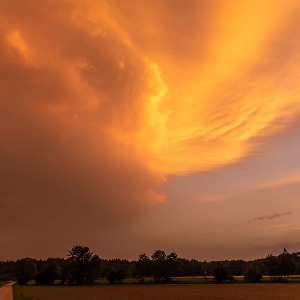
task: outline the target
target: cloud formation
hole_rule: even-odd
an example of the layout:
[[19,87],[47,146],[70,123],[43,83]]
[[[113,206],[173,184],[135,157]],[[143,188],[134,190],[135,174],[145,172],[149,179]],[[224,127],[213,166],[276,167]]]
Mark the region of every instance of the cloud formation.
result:
[[168,175],[204,171],[237,162],[254,152],[265,138],[283,130],[300,112],[300,103],[298,97],[300,91],[299,20],[300,9],[297,1],[274,1],[273,10],[269,9],[270,1],[195,1],[146,0],[112,1],[17,1],[3,0],[0,4],[0,67],[2,75],[0,81],[1,100],[0,105],[0,215],[2,236],[14,232],[20,235],[29,230],[35,233],[35,239],[45,230],[48,234],[85,236],[87,230],[93,232],[108,224],[120,224],[140,215],[165,198],[157,190]]
[[[299,61],[298,22],[299,6],[295,0],[285,3],[278,0],[272,10],[269,9],[270,1],[246,1],[242,3],[234,2],[230,5],[224,1],[219,1],[209,4],[198,1],[185,2],[177,1],[175,7],[168,1],[156,1],[152,3],[132,0],[125,4],[115,1],[107,2],[91,1],[87,2],[75,1],[72,5],[65,3],[63,7],[66,13],[59,13],[65,22],[97,39],[110,36],[119,43],[105,45],[106,49],[117,48],[121,42],[131,55],[137,56],[146,63],[145,70],[153,74],[147,79],[152,89],[141,87],[148,97],[140,97],[138,102],[145,114],[139,115],[141,121],[135,137],[135,146],[145,149],[149,156],[148,162],[151,167],[164,174],[186,173],[206,170],[235,162],[255,151],[257,147],[265,138],[282,130],[300,113],[300,106],[297,97],[299,86],[297,61]],[[120,57],[117,62],[121,68],[125,65],[124,57]],[[126,81],[128,89],[131,82]]]
[[164,176],[148,166],[148,154],[141,140],[148,138],[144,122],[148,119],[147,106],[155,106],[155,99],[164,87],[154,64],[145,59],[118,37],[110,26],[103,21],[103,31],[94,33],[80,23],[89,24],[88,14],[77,15],[78,6],[68,2],[2,1],[0,5],[1,17],[0,48],[2,54],[0,60],[1,76],[0,131],[1,141],[0,162],[1,231],[22,234],[30,230],[35,238],[43,232],[49,234],[54,231],[58,235],[77,235],[79,239],[85,236],[86,231],[95,232],[107,224],[120,224],[141,213],[146,211],[156,203],[162,201],[163,196],[153,190],[164,180]]
[[[254,8],[258,5],[255,1],[249,4],[252,13],[247,12],[246,7],[238,7],[234,12],[238,17],[230,15],[230,20],[225,17],[224,23],[225,31],[214,40],[215,46],[211,59],[205,58],[205,63],[198,57],[192,62],[193,68],[187,68],[188,72],[196,68],[192,75],[183,73],[181,78],[189,78],[190,82],[184,81],[183,88],[178,90],[179,98],[170,96],[169,101],[171,109],[170,116],[167,123],[168,129],[168,135],[164,144],[161,149],[160,157],[165,158],[163,164],[173,172],[181,173],[202,170],[206,170],[226,164],[235,162],[257,150],[258,145],[267,137],[280,131],[299,114],[299,76],[298,71],[299,55],[299,41],[294,37],[299,35],[294,15],[299,15],[299,9],[292,11],[293,5],[284,7],[282,12],[280,4],[270,15],[270,10],[264,9],[259,12]],[[174,155],[169,155],[172,149],[176,149]],[[230,24],[240,30],[233,30]],[[281,29],[275,24],[281,24]]]
[[260,216],[250,220],[247,222],[263,221],[271,220],[279,218],[283,216],[291,215],[291,214],[295,213],[295,211],[291,211],[289,212],[277,213],[266,215]]

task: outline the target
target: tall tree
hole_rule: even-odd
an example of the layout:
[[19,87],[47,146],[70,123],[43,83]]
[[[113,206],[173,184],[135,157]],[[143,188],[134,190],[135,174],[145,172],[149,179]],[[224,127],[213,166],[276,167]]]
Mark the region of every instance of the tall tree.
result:
[[278,257],[279,263],[280,275],[285,277],[285,276],[289,275],[294,274],[297,272],[297,266],[296,261],[294,255],[291,254],[287,252],[286,248],[284,248],[284,251]]
[[166,273],[166,277],[167,281],[171,281],[171,277],[176,276],[179,270],[179,263],[177,255],[175,252],[173,252],[168,255],[167,254],[167,258],[166,265],[167,263]]
[[141,254],[139,257],[139,259],[136,264],[135,269],[135,273],[138,278],[140,278],[140,282],[143,283],[144,283],[144,276],[149,275],[150,273],[150,262],[151,262],[149,257],[145,254]]
[[155,282],[162,282],[166,281],[166,261],[167,257],[165,252],[161,250],[156,250],[152,255],[151,257],[152,261],[151,266],[152,264],[152,270]]
[[154,279],[155,282],[164,283],[170,282],[171,281],[171,277],[175,275],[178,271],[179,265],[179,263],[176,252],[173,252],[168,255],[163,251],[161,250],[156,250],[151,257],[152,261],[151,262]]
[[90,284],[94,283],[100,271],[100,258],[92,253],[89,248],[85,246],[75,245],[69,252],[68,257],[69,265],[71,269],[71,278],[70,283],[74,282],[78,285],[83,284]]

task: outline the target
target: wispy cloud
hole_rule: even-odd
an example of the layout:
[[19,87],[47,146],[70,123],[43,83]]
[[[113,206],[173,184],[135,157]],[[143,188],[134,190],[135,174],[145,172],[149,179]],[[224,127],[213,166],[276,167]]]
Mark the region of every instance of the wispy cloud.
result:
[[295,213],[295,211],[288,211],[290,212],[277,213],[266,215],[261,216],[248,220],[248,222],[264,221],[273,220],[281,217],[290,215]]
[[284,177],[278,178],[268,182],[261,184],[257,186],[257,189],[271,188],[278,187],[286,185],[295,184],[299,184],[300,182],[300,174],[298,173],[296,174],[289,174]]

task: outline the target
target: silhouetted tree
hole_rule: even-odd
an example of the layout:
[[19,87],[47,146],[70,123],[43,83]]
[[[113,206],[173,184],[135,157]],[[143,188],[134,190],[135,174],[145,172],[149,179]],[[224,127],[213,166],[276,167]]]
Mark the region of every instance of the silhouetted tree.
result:
[[297,270],[297,266],[295,258],[295,256],[287,252],[286,248],[285,247],[283,253],[278,256],[279,264],[280,275],[285,277],[285,276],[293,274],[295,274]]
[[176,276],[179,270],[179,263],[177,255],[175,252],[173,252],[168,255],[167,254],[166,267],[166,271],[165,278],[166,276],[166,281],[171,281],[171,277]]
[[68,259],[64,261],[61,268],[61,283],[62,285],[66,283],[68,284],[72,283],[72,277],[71,273],[72,263]]
[[221,264],[218,264],[215,268],[213,272],[214,280],[215,280],[219,283],[223,282],[224,280],[228,280],[229,278],[227,269]]
[[261,273],[256,266],[252,266],[245,272],[244,276],[244,280],[248,282],[254,283],[261,282],[262,278],[262,274]]
[[179,276],[197,276],[201,275],[205,276],[212,275],[217,282],[234,279],[232,275],[244,275],[245,281],[252,282],[259,282],[263,275],[269,274],[273,280],[287,280],[286,276],[300,272],[300,252],[290,254],[286,249],[278,256],[269,255],[265,258],[257,259],[253,261],[233,260],[203,262],[195,260],[191,260],[180,258],[173,252],[168,255],[162,250],[156,250],[150,258],[145,254],[140,255],[138,261],[130,261],[122,259],[101,259],[90,251],[88,247],[76,245],[69,252],[68,259],[58,258],[53,258],[45,260],[39,260],[27,258],[20,259],[16,262],[11,261],[3,262],[0,261],[0,281],[7,280],[16,280],[21,284],[26,284],[28,280],[36,278],[36,284],[52,284],[55,279],[62,279],[61,283],[91,284],[95,282],[96,278],[100,276],[108,278],[109,282],[114,283],[121,283],[125,276],[136,276],[143,282],[145,276],[153,276],[155,282],[162,283],[167,283],[171,281],[172,277]]
[[29,258],[25,258],[17,260],[16,265],[16,278],[18,283],[21,284],[26,284],[27,282],[35,277],[37,272],[36,265],[36,260]]
[[4,281],[15,280],[16,278],[16,262],[12,261],[1,262],[0,260],[0,281]]
[[152,263],[151,261],[153,275],[154,277],[154,281],[158,283],[161,282],[166,282],[167,280],[166,275],[167,271],[167,267],[166,262],[167,257],[165,252],[161,250],[157,250],[151,255]]
[[233,275],[240,275],[244,274],[246,267],[246,262],[242,260],[229,260],[231,261],[226,261],[225,266],[229,273]]
[[116,276],[116,280],[118,284],[119,282],[119,284],[126,278],[126,274],[125,274],[124,270],[120,269],[118,271],[117,269]]
[[57,267],[55,263],[56,262],[50,261],[48,262],[47,262],[42,270],[35,276],[35,280],[37,285],[51,285],[53,284],[57,274]]
[[117,282],[119,285],[126,277],[125,273],[122,269],[118,269],[116,272],[113,268],[109,271],[107,278],[107,279],[110,284],[115,284]]
[[143,283],[144,283],[144,276],[149,275],[150,273],[150,264],[151,262],[149,258],[146,254],[141,254],[139,257],[139,259],[136,264],[135,267],[135,273],[138,278],[140,278],[140,282]]
[[116,280],[116,271],[113,269],[111,269],[108,274],[107,277],[108,282],[111,284],[115,284]]
[[193,276],[193,277],[202,275],[202,264],[198,261],[194,259],[193,259],[189,262],[190,272],[189,276]]
[[71,277],[70,282],[74,282],[78,285],[83,284],[90,284],[94,283],[100,271],[100,258],[92,253],[88,247],[78,245],[74,245],[69,252],[68,256],[69,256],[68,260],[69,262],[68,266],[70,267],[70,273]]
[[202,262],[201,267],[201,272],[204,277],[205,282],[207,279],[208,274],[209,276],[210,270],[210,264],[205,260],[206,261]]
[[99,277],[101,268],[101,260],[98,255],[93,255],[89,262],[88,267],[86,271],[86,275],[87,283],[89,284],[93,284],[98,277]]
[[161,250],[156,250],[151,257],[152,272],[154,277],[154,281],[158,283],[166,283],[171,281],[171,277],[179,270],[179,262],[177,256],[177,254],[173,252],[167,256],[165,252]]
[[280,262],[277,256],[269,255],[264,259],[264,263],[267,274],[272,277],[280,276],[281,273],[280,268]]
[[294,258],[296,266],[296,270],[295,273],[298,274],[300,273],[300,252],[296,252],[292,254]]

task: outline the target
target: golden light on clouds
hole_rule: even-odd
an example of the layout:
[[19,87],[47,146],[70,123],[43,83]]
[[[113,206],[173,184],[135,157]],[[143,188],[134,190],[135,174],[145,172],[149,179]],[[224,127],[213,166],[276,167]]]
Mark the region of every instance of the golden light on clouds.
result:
[[[64,216],[71,202],[74,208],[71,222],[82,216],[95,228],[111,218],[122,222],[162,201],[165,196],[156,191],[169,175],[202,172],[240,161],[260,149],[261,143],[285,129],[300,113],[300,12],[299,1],[249,1],[229,1],[225,0],[207,1],[143,0],[113,1],[38,1],[34,0],[18,1],[5,0],[0,2],[0,44],[1,92],[0,113],[2,146],[0,150],[2,194],[7,208],[13,203],[30,216],[44,206],[56,224],[65,224]],[[56,212],[55,201],[61,201],[62,212]],[[19,218],[21,210],[13,218]],[[26,226],[34,226],[29,220]],[[95,216],[101,210],[101,217]]]
[[[58,32],[58,39],[51,31],[49,45],[54,47],[49,54],[32,37],[37,57],[54,56],[48,59],[76,94],[76,98],[85,98],[72,107],[63,105],[64,101],[50,104],[49,111],[60,113],[74,110],[72,119],[79,120],[78,108],[92,112],[98,109],[104,111],[114,99],[107,99],[113,95],[105,95],[106,86],[101,86],[101,73],[107,72],[100,63],[95,50],[84,49],[85,40],[92,40],[95,47],[105,47],[107,52],[102,60],[111,62],[116,77],[109,88],[127,90],[130,99],[122,99],[122,103],[107,114],[113,117],[104,129],[121,143],[128,144],[145,158],[146,165],[163,174],[176,174],[201,171],[238,161],[256,148],[255,138],[277,132],[299,112],[299,102],[295,95],[299,91],[298,72],[295,62],[299,61],[296,53],[283,53],[289,50],[272,48],[283,32],[285,26],[289,27],[289,18],[297,6],[296,0],[285,3],[281,1],[251,1],[218,3],[220,10],[211,3],[213,26],[206,29],[207,39],[198,36],[200,24],[191,29],[188,19],[183,23],[180,19],[185,17],[172,10],[168,1],[164,4],[157,2],[151,7],[145,3],[130,1],[126,9],[138,12],[146,20],[142,26],[142,35],[150,38],[153,33],[165,38],[164,28],[170,28],[174,22],[180,22],[182,31],[171,33],[169,38],[175,40],[178,44],[190,42],[195,49],[208,48],[207,53],[203,56],[202,52],[187,53],[171,48],[173,42],[162,47],[162,51],[153,53],[140,44],[140,32],[133,31],[131,15],[122,14],[122,5],[118,8],[120,2],[76,1],[71,5],[64,1],[59,10],[53,3],[49,4],[54,10],[53,17],[57,19],[58,24],[77,30],[77,37],[64,37]],[[22,37],[20,30],[12,30],[7,35],[7,41],[14,47],[28,60],[31,55],[30,48]],[[204,4],[195,2],[192,6],[178,2],[188,14],[193,14],[192,9],[200,10]],[[80,42],[81,37],[83,45],[69,56],[66,52],[68,44]],[[291,47],[299,48],[297,40],[291,40]],[[63,38],[67,38],[65,46],[58,47],[57,42],[63,43]],[[291,79],[282,81],[287,72],[291,75]],[[167,13],[172,16],[158,16],[154,13]],[[173,67],[182,58],[181,68]],[[139,79],[134,74],[135,68],[139,69]],[[160,64],[168,56],[168,65]],[[278,51],[282,51],[282,58],[278,60]],[[51,33],[54,40],[51,45]],[[147,9],[142,9],[144,3]],[[160,40],[163,45],[167,42]],[[188,32],[188,38],[184,35]]]
[[[150,6],[145,2],[129,1],[124,8],[118,1],[109,3],[90,2],[86,5],[81,2],[72,20],[91,34],[98,37],[113,33],[128,50],[138,56],[144,63],[144,69],[148,76],[144,92],[140,97],[140,109],[138,132],[132,135],[120,128],[114,128],[116,134],[133,143],[142,151],[151,167],[164,174],[179,174],[206,170],[235,162],[251,153],[257,146],[256,138],[270,135],[279,131],[300,112],[299,102],[296,96],[299,90],[298,71],[294,61],[300,61],[296,53],[289,53],[289,49],[280,49],[280,42],[285,29],[291,31],[290,17],[298,6],[297,1],[253,1],[233,2],[223,1],[210,5],[207,11],[215,9],[211,16],[215,24],[206,30],[207,39],[198,36],[201,23],[192,28],[187,17],[192,14],[200,10],[205,3],[193,2],[186,4],[180,2],[176,3],[187,15],[181,14],[172,10],[171,3],[155,2]],[[155,35],[159,41],[153,40],[154,46],[145,47],[144,39],[150,39]],[[176,21],[182,25],[179,32],[163,32],[177,25]],[[200,52],[180,51],[182,42],[187,50],[190,45]],[[137,17],[137,22],[141,22],[142,30],[134,28],[133,16]],[[297,40],[290,39],[291,47],[299,49]],[[118,62],[122,69],[127,63],[122,57]],[[200,48],[208,48],[207,53],[203,56]],[[288,81],[284,78],[288,72],[291,77]],[[179,50],[172,47],[178,45]],[[173,41],[166,42],[167,38]]]
[[[187,70],[178,70],[177,95],[172,95],[172,90],[165,100],[170,111],[166,126],[166,136],[157,153],[164,170],[170,173],[180,173],[193,172],[210,169],[225,164],[235,162],[251,152],[257,145],[253,139],[278,132],[299,113],[299,101],[297,97],[299,90],[299,74],[295,65],[295,60],[299,63],[299,57],[297,53],[279,53],[284,57],[278,58],[278,52],[285,49],[272,49],[274,41],[278,38],[277,34],[286,34],[280,31],[289,21],[290,14],[295,10],[295,2],[284,3],[279,1],[276,6],[270,9],[270,2],[244,1],[227,8],[221,20],[220,33],[212,44],[211,57],[203,63],[200,56],[195,58],[191,65],[187,66]],[[299,50],[299,44],[297,40],[291,40],[292,46]],[[290,74],[290,78],[286,80],[286,74]]]
[[7,40],[9,44],[10,45],[15,48],[20,55],[26,60],[29,61],[32,54],[30,49],[24,40],[21,36],[19,31],[18,30],[14,30],[10,32],[9,32],[7,36]]

